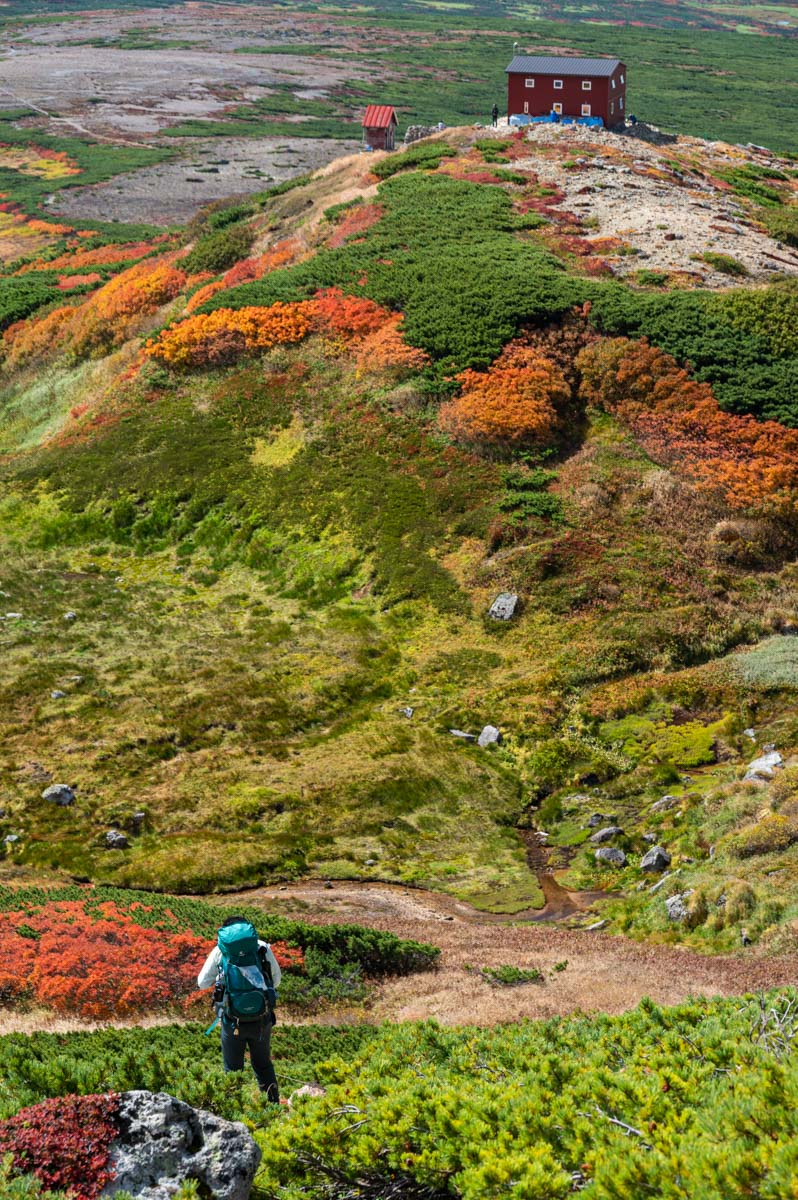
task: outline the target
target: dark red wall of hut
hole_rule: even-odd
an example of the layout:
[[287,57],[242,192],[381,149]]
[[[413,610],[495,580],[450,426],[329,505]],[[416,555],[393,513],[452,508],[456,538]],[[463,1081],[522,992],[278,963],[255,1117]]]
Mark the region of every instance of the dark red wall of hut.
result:
[[[555,103],[562,105],[562,115],[577,118],[586,115],[602,117],[605,125],[610,126],[620,123],[626,115],[626,68],[622,63],[611,79],[591,76],[561,76],[536,74],[532,76],[516,73],[508,74],[508,116],[527,113],[531,116],[544,116],[550,113]],[[582,105],[590,105],[590,114],[582,114]],[[555,77],[561,79],[562,88],[554,88]],[[526,84],[527,78],[534,78],[534,86],[529,88]],[[583,81],[592,84],[588,90],[582,87]],[[624,83],[619,82],[623,75]]]
[[393,150],[395,147],[395,127],[393,124],[388,128],[376,128],[366,127],[364,131],[365,142],[375,150]]

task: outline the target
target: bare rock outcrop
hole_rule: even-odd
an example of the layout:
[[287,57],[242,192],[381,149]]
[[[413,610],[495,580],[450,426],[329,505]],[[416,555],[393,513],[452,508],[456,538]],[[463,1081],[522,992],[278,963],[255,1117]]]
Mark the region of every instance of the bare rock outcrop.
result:
[[100,1195],[105,1199],[124,1191],[137,1200],[172,1200],[188,1180],[196,1180],[202,1195],[218,1200],[248,1200],[261,1153],[244,1124],[225,1120],[204,1110],[199,1110],[167,1094],[139,1090],[122,1093],[118,1117],[120,1133],[112,1148],[110,1164],[115,1176]]

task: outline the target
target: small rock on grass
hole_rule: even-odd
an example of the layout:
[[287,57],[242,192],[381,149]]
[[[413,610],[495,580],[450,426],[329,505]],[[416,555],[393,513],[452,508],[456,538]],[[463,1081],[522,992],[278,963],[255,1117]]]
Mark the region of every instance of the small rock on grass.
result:
[[687,906],[685,902],[691,893],[688,891],[674,895],[665,901],[668,919],[676,923],[682,923],[687,919],[688,913]]
[[655,873],[664,872],[671,865],[671,856],[661,845],[655,845],[646,853],[641,861],[641,870],[645,872]]
[[620,849],[612,847],[602,847],[595,852],[596,861],[603,865],[613,866],[620,868],[626,866],[627,860],[625,853]]
[[117,829],[109,829],[105,835],[105,844],[108,849],[115,849],[120,850],[129,848],[129,842],[127,836]]
[[519,600],[518,594],[506,592],[500,594],[493,602],[488,612],[489,617],[496,620],[508,621],[512,619],[516,613]]
[[457,729],[453,728],[448,731],[451,735],[459,739],[471,742],[477,741],[476,735]]
[[501,734],[499,729],[492,725],[486,725],[482,730],[477,740],[478,744],[481,748],[485,748],[490,745],[499,744],[501,740]]
[[615,837],[623,834],[623,829],[615,825],[611,825],[599,830],[591,836],[590,841],[594,844],[598,845],[611,840]]
[[75,802],[75,792],[70,786],[63,784],[53,784],[47,788],[41,793],[42,799],[53,803],[61,807],[69,807]]
[[766,748],[766,752],[751,762],[748,767],[743,781],[752,782],[766,782],[772,780],[775,772],[783,766],[783,760],[781,754],[773,748]]
[[651,812],[660,812],[667,811],[675,807],[679,804],[679,797],[671,794],[667,794],[651,805]]

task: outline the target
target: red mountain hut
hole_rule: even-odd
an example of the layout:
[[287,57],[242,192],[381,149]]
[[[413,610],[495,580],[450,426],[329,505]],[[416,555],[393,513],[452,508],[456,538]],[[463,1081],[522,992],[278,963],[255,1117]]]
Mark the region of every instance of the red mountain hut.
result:
[[625,120],[626,65],[616,58],[583,58],[579,57],[515,56],[506,69],[508,80],[508,117],[518,116],[567,118],[589,122],[599,118],[608,129]]
[[395,146],[395,133],[398,122],[395,110],[392,106],[384,105],[368,105],[362,121],[364,145],[374,150],[393,150]]

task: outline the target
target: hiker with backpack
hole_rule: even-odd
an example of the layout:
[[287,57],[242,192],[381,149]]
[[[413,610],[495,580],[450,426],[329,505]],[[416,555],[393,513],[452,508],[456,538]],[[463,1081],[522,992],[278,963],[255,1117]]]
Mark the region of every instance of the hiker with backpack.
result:
[[280,1103],[279,1090],[270,1051],[271,1031],[275,1021],[276,990],[281,980],[281,971],[269,944],[259,939],[255,928],[244,916],[230,916],[218,931],[217,945],[213,948],[199,974],[197,983],[200,989],[214,987],[213,1002],[218,1018],[210,1028],[220,1022],[223,1063],[225,1072],[243,1070],[247,1048],[252,1067],[261,1091],[275,1104]]

